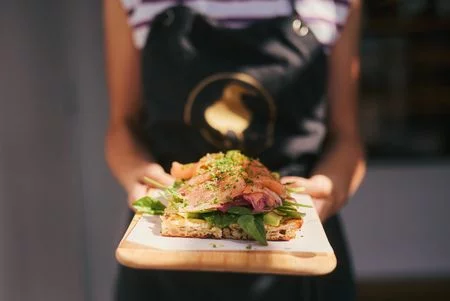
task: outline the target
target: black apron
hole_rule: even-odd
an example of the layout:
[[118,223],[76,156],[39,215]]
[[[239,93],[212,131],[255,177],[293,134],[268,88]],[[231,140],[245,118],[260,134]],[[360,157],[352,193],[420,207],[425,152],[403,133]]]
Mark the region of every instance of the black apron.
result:
[[[189,8],[180,5],[168,9],[156,17],[142,53],[143,102],[142,115],[136,127],[137,133],[158,163],[168,170],[172,161],[189,162],[195,161],[205,154],[230,149],[240,149],[246,154],[258,158],[272,170],[278,171],[282,176],[291,175],[307,177],[320,155],[326,136],[326,110],[325,93],[327,73],[327,59],[322,46],[297,15],[275,18],[255,23],[244,29],[221,28]],[[140,300],[275,300],[355,300],[353,277],[350,261],[338,217],[334,216],[325,223],[325,229],[337,257],[338,266],[332,274],[321,277],[303,277],[224,273],[168,271],[146,271],[120,267],[117,289],[117,300],[131,301]]]

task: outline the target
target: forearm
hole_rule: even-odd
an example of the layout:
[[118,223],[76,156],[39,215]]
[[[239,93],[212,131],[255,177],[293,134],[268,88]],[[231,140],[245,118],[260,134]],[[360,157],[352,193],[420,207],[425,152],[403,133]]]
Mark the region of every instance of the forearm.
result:
[[344,206],[347,201],[355,192],[359,186],[365,174],[365,162],[362,144],[358,138],[352,137],[339,136],[330,139],[324,154],[319,162],[314,169],[312,175],[322,175],[328,178],[332,184],[330,199],[326,200],[329,204],[322,209],[325,211],[322,215],[328,217],[336,213]]
[[128,191],[133,184],[137,181],[139,181],[140,170],[144,166],[148,165],[153,160],[138,141],[132,131],[130,126],[124,122],[111,125],[109,126],[105,143],[105,153],[107,162],[113,174],[122,186]]

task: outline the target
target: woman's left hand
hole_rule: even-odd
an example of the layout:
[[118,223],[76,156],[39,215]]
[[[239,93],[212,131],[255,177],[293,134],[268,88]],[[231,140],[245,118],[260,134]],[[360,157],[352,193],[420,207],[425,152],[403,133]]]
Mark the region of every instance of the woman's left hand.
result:
[[305,178],[293,176],[287,176],[281,178],[281,182],[287,186],[285,187],[296,187],[305,189],[301,192],[303,193],[309,194],[312,198],[317,211],[322,223],[328,218],[335,213],[334,210],[334,202],[332,193],[333,189],[333,184],[331,180],[327,177],[323,175],[316,175],[309,178]]

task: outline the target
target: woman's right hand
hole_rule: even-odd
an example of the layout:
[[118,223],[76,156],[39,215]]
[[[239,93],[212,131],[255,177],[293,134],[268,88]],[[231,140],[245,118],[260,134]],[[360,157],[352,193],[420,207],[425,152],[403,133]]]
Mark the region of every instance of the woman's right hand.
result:
[[169,186],[173,184],[175,180],[170,174],[166,173],[162,167],[158,164],[154,163],[148,163],[137,170],[135,175],[131,181],[127,189],[128,193],[128,202],[130,207],[132,208],[132,203],[137,200],[141,198],[150,194],[154,190],[159,188],[145,179],[150,179],[160,184]]

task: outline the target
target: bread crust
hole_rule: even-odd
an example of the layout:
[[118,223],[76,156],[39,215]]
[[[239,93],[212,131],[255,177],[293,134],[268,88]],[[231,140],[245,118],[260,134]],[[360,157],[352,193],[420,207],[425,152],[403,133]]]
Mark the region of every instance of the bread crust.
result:
[[[175,214],[161,216],[161,233],[163,236],[178,237],[226,239],[245,240],[254,240],[244,232],[238,224],[233,224],[222,229],[218,227],[212,226],[204,220],[198,219],[187,219]],[[278,226],[265,225],[266,233],[266,239],[269,241],[287,241],[295,238],[297,232],[301,227],[303,223],[302,219],[293,218],[285,220]]]

